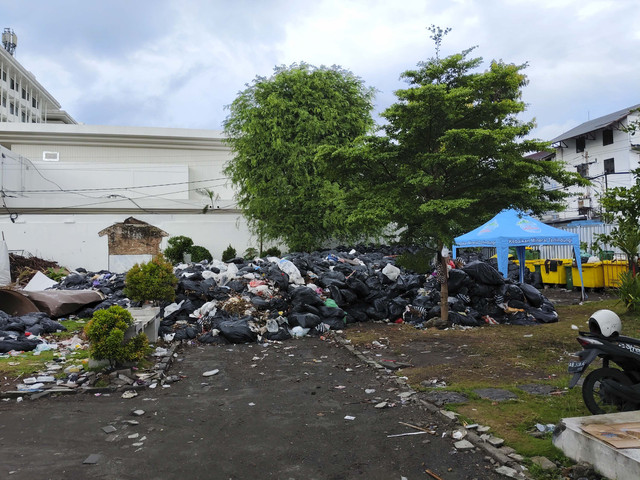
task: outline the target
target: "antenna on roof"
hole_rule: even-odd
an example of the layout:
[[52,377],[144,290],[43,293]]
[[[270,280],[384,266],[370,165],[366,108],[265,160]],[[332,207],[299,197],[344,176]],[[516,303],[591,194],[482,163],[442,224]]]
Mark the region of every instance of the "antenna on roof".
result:
[[5,28],[2,37],[2,43],[6,51],[13,56],[17,45],[17,35],[13,31],[13,30],[9,28]]

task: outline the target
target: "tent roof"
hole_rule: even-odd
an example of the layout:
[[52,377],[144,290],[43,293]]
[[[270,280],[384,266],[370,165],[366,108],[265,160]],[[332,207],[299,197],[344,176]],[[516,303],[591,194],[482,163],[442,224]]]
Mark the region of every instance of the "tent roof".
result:
[[499,245],[518,246],[559,244],[575,245],[579,240],[578,234],[573,233],[552,227],[541,222],[516,210],[510,209],[501,212],[488,222],[468,233],[455,238],[454,243],[456,247],[474,247],[483,246],[494,247]]

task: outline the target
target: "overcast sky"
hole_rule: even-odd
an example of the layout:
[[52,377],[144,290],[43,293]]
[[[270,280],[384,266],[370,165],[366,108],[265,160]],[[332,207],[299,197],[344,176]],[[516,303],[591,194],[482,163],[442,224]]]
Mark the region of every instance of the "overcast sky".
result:
[[587,120],[640,103],[640,30],[638,26],[639,0],[313,0],[109,0],[26,0],[21,2],[0,0],[1,28],[11,27],[19,37],[15,56],[77,121],[85,124],[220,129],[227,112],[224,107],[257,75],[270,76],[274,66],[302,61],[315,65],[341,65],[378,90],[376,113],[395,102],[394,91],[405,86],[398,74],[435,55],[427,27],[432,24],[453,29],[442,42],[441,57],[477,45],[476,55],[484,58],[483,70],[493,58],[516,64],[528,63],[529,84],[524,90],[524,101],[529,105],[523,120],[536,119],[535,137],[548,140]]

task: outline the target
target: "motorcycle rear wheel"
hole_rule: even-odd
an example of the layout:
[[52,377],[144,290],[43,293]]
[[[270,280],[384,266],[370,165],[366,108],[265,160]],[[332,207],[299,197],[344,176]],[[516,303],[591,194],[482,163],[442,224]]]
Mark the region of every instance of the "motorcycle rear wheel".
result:
[[585,379],[582,386],[582,395],[586,406],[592,414],[596,414],[614,413],[624,411],[637,410],[637,404],[632,404],[621,398],[606,392],[603,387],[602,380],[606,379],[610,379],[624,385],[631,385],[632,382],[621,370],[613,368],[600,368],[591,372]]

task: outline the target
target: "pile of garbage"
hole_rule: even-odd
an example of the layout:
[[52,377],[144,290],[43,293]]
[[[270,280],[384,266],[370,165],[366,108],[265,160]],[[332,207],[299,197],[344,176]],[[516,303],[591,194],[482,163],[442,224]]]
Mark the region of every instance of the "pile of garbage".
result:
[[[321,335],[330,330],[340,330],[350,323],[371,321],[406,322],[419,328],[503,324],[530,325],[557,321],[557,314],[552,303],[532,285],[505,278],[489,263],[477,259],[448,272],[448,298],[449,320],[443,324],[440,320],[440,285],[435,274],[420,275],[396,265],[397,250],[389,248],[377,250],[329,250],[321,252],[288,254],[286,258],[268,257],[249,260],[237,258],[225,263],[219,260],[179,265],[174,270],[178,280],[176,301],[161,308],[159,334],[165,341],[196,340],[202,343],[246,343],[261,339],[282,340],[305,335]],[[125,275],[79,269],[65,277],[54,289],[93,289],[103,293],[104,301],[82,309],[76,315],[82,318],[90,318],[95,311],[114,305],[129,306],[130,302],[123,293]],[[15,320],[5,320],[11,324],[10,331],[23,333],[29,328],[17,328]],[[10,340],[25,343],[28,339],[14,337]],[[8,338],[0,331],[0,345]]]

